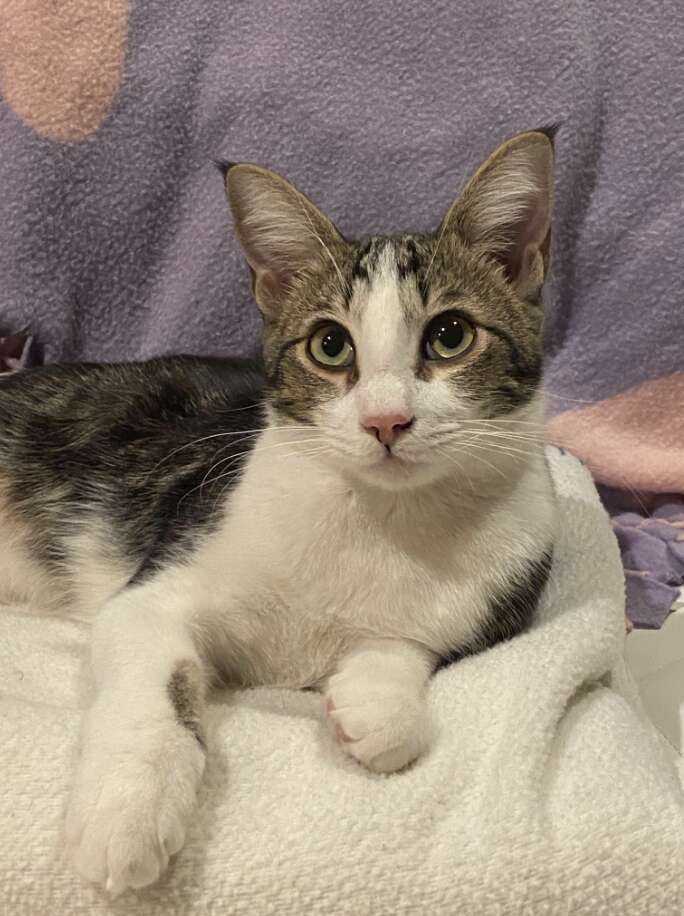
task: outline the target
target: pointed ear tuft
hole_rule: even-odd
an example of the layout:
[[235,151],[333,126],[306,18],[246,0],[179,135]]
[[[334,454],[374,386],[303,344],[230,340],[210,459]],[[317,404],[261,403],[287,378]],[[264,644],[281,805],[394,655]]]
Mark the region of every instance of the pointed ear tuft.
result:
[[296,275],[323,263],[331,264],[341,277],[336,254],[345,241],[333,224],[309,199],[276,173],[252,164],[239,164],[231,167],[226,176],[227,193],[234,219],[237,234],[254,275],[254,293],[261,310],[267,313],[277,310],[285,293]]
[[562,119],[547,125],[536,128],[535,133],[541,133],[547,136],[547,137],[551,142],[553,144],[557,135],[563,124]]
[[539,293],[548,265],[551,216],[553,197],[553,159],[552,128],[517,135],[499,147],[479,169],[446,216],[442,226],[456,231],[469,243],[495,259],[501,264],[506,277],[523,297],[533,297]]
[[221,173],[224,179],[225,180],[229,170],[236,164],[234,163],[222,158],[212,159],[214,164]]

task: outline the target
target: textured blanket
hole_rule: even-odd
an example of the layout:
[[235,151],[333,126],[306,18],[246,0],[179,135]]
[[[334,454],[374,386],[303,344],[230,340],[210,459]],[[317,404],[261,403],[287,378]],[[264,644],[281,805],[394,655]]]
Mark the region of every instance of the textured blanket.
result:
[[[466,176],[498,142],[517,131],[560,120],[554,269],[547,337],[547,382],[551,412],[550,437],[581,455],[598,481],[625,492],[640,491],[642,519],[652,514],[652,493],[670,493],[684,516],[684,337],[680,269],[684,232],[681,202],[684,8],[679,0],[512,0],[506,4],[385,2],[170,0],[76,0],[51,4],[36,0],[2,0],[0,21],[0,334],[30,326],[47,359],[123,359],[169,352],[220,353],[249,350],[255,341],[258,321],[212,157],[253,160],[282,171],[328,210],[345,233],[434,227]],[[684,580],[684,564],[660,525],[630,549],[630,614],[641,625],[658,626]]]
[[387,778],[371,775],[343,755],[323,726],[318,694],[262,689],[216,695],[211,705],[208,762],[197,818],[186,845],[159,886],[125,895],[110,904],[102,893],[80,882],[66,862],[60,833],[86,690],[80,667],[86,653],[87,625],[76,621],[39,618],[9,607],[0,614],[0,913],[15,916],[64,916],[126,913],[137,916],[267,916],[416,914],[626,916],[680,916],[684,909],[684,810],[679,783],[640,707],[622,660],[624,583],[615,539],[587,472],[572,457],[549,454],[562,517],[554,565],[538,621],[529,633],[440,671],[429,687],[435,734],[431,750],[409,770]]

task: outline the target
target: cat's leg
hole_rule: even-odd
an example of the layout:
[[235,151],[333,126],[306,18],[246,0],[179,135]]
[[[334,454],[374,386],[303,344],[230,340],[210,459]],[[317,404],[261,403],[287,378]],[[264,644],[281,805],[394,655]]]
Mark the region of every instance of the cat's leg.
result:
[[188,608],[182,590],[160,577],[152,583],[128,588],[105,604],[93,626],[92,662],[95,679],[95,697],[84,724],[81,756],[67,816],[66,836],[76,868],[85,878],[103,884],[113,896],[130,887],[142,887],[155,881],[184,842],[187,823],[194,810],[197,789],[206,761],[201,719],[207,677],[190,635]]
[[426,696],[427,681],[435,666],[436,656],[424,648],[412,643],[394,639],[365,640],[341,660],[337,673],[330,678],[324,692],[325,709],[343,749],[374,772],[393,772],[406,766],[419,756],[429,741],[431,726]]

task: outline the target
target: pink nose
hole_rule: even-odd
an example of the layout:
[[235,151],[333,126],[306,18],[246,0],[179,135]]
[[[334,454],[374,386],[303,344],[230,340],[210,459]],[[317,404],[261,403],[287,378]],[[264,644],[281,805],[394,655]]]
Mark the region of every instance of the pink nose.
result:
[[376,437],[380,443],[386,446],[392,445],[403,431],[408,430],[412,425],[415,418],[402,414],[389,414],[383,415],[366,417],[362,421],[362,425],[365,430]]

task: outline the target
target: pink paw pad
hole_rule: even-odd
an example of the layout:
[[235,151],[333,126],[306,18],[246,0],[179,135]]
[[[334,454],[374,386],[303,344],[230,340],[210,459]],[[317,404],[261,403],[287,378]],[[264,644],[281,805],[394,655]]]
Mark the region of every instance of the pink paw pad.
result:
[[[335,735],[338,741],[343,742],[349,742],[354,740],[348,736],[337,722],[333,722],[334,725]],[[332,699],[328,697],[325,702],[325,714],[329,719],[336,708]]]

